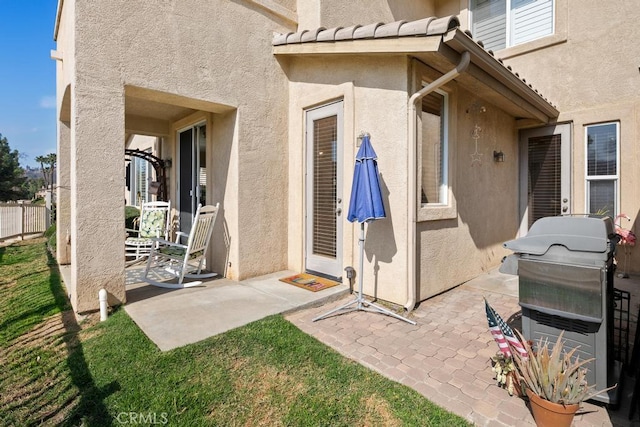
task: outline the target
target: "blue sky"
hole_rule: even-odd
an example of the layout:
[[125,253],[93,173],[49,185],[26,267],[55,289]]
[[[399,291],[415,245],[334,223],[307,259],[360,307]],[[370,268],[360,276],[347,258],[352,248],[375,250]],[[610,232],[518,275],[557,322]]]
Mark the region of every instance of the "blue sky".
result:
[[35,2],[15,0],[0,0],[0,51],[2,55],[0,62],[0,134],[7,138],[11,148],[19,151],[22,156],[20,162],[22,166],[36,166],[35,157],[56,152],[55,63],[50,57],[50,51],[55,48],[53,33],[58,0],[39,0]]

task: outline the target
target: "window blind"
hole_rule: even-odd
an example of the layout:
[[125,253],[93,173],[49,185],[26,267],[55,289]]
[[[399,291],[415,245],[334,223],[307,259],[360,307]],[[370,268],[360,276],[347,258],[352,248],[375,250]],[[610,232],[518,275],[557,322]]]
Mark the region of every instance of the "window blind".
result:
[[561,135],[549,135],[547,136],[530,138],[528,146],[528,199],[529,213],[528,222],[529,228],[538,219],[548,216],[553,216],[561,214]]
[[511,45],[516,45],[540,38],[544,36],[553,34],[553,0],[511,0],[511,23],[512,27],[511,32],[512,40]]
[[337,189],[336,184],[337,165],[336,161],[337,127],[337,116],[332,116],[314,121],[313,132],[313,178],[313,254],[336,258],[336,193]]
[[506,0],[471,0],[472,18],[472,33],[474,38],[483,42],[485,48],[489,50],[499,50],[506,47]]
[[421,152],[422,158],[421,167],[422,171],[421,175],[421,204],[437,204],[445,202],[440,191],[443,184],[443,140],[444,96],[438,93],[433,92],[423,98],[422,103],[422,141]]
[[587,168],[587,176],[611,176],[617,174],[617,133],[616,124],[606,124],[608,125],[589,126],[587,132],[587,153],[588,157]]
[[486,49],[495,51],[530,41],[553,34],[554,30],[554,0],[471,0],[470,4],[472,20],[471,29],[474,38],[483,42]]

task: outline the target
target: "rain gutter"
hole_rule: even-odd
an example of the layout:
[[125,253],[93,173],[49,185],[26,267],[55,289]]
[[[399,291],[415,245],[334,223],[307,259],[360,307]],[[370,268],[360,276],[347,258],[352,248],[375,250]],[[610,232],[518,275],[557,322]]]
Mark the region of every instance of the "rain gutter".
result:
[[408,311],[414,310],[416,302],[416,273],[415,269],[416,259],[416,225],[417,207],[415,202],[417,191],[417,167],[416,163],[417,141],[417,103],[424,97],[457,77],[467,69],[470,63],[470,55],[468,51],[464,51],[457,66],[412,95],[408,102],[408,127],[409,131],[408,142],[408,168],[409,172],[408,189],[409,212],[407,244],[408,261],[407,264],[407,287],[408,297],[407,302],[404,307]]

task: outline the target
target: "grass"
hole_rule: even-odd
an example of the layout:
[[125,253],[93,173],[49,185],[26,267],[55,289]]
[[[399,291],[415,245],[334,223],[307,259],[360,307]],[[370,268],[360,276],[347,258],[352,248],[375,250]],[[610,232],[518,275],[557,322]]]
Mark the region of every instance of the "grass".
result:
[[55,264],[48,258],[44,238],[0,249],[0,321],[3,333],[0,344],[0,425],[33,425],[92,426],[129,424],[148,425],[154,424],[196,426],[212,425],[233,426],[447,426],[468,425],[464,420],[434,405],[414,390],[391,381],[346,358],[304,333],[280,316],[273,316],[201,342],[162,353],[139,329],[123,310],[116,310],[106,322],[97,322],[95,314],[79,323],[69,309]]

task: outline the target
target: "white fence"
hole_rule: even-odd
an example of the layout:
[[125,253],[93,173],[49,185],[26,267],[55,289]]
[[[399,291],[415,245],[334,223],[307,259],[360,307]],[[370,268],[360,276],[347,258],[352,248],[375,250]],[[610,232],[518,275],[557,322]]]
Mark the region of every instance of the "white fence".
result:
[[47,228],[49,224],[49,210],[43,205],[19,204],[0,204],[0,241],[16,237],[24,238],[25,235],[39,233],[43,233]]

